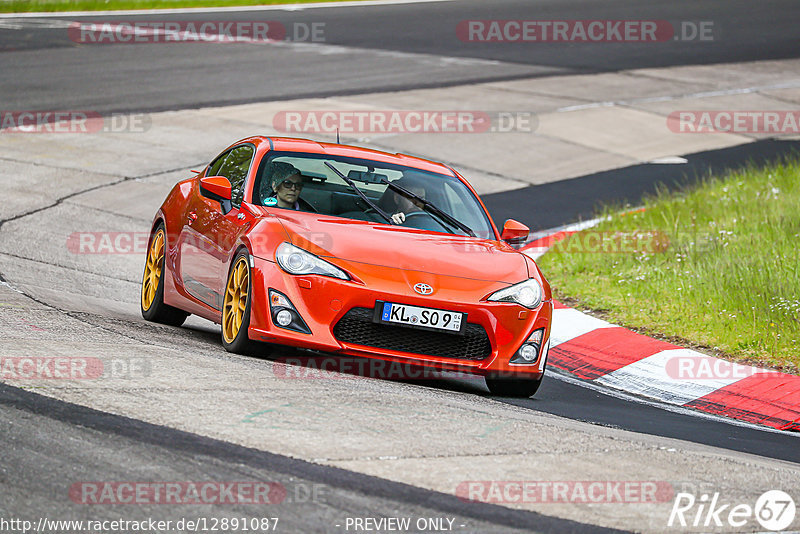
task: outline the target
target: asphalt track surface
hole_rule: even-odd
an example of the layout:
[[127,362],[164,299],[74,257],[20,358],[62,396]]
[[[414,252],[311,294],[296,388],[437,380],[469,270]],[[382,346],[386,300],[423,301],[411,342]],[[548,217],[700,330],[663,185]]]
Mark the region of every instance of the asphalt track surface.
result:
[[[326,44],[346,47],[334,56],[321,55],[315,45],[305,48],[246,45],[169,45],[154,55],[152,45],[79,46],[67,39],[63,28],[48,28],[0,29],[0,68],[4,73],[0,93],[3,109],[91,109],[100,111],[159,110],[243,102],[439,86],[483,80],[705,63],[796,57],[800,54],[796,29],[800,13],[799,3],[783,1],[761,2],[755,11],[751,2],[736,1],[663,3],[630,0],[623,2],[452,2],[342,10],[324,9],[294,12],[260,12],[259,19],[326,23]],[[56,401],[11,387],[0,385],[0,441],[5,454],[0,475],[31,496],[29,502],[4,501],[2,513],[27,508],[56,509],[65,475],[77,465],[92,466],[86,479],[145,478],[157,469],[169,470],[172,479],[258,477],[293,484],[321,484],[330,490],[325,505],[296,503],[279,515],[296,530],[330,521],[330,510],[353,509],[353,515],[456,515],[480,532],[488,523],[494,532],[536,528],[544,532],[590,531],[586,525],[488,505],[465,505],[451,496],[240,447]],[[713,169],[740,166],[748,161],[771,160],[797,149],[797,143],[768,141],[689,157],[690,167],[645,165],[486,197],[487,204],[497,220],[513,215],[539,230],[589,216],[598,202],[636,203],[659,182],[678,187]],[[534,399],[505,402],[586,422],[679,439],[800,463],[800,449],[795,435],[763,431],[620,399],[550,376]],[[698,53],[697,44],[675,43],[653,55],[648,45],[539,45],[535,47],[462,43],[451,29],[463,19],[525,19],[616,19],[713,20],[720,36]],[[251,12],[161,17],[165,20],[254,20]],[[444,381],[423,386],[486,394],[471,384]],[[437,63],[431,56],[461,57],[464,61]],[[629,187],[635,175],[639,189]]]
[[721,149],[685,155],[687,163],[678,165],[645,163],[584,176],[510,191],[486,195],[481,198],[495,221],[503,221],[509,218],[514,218],[527,225],[534,231],[552,228],[577,221],[592,219],[602,205],[615,205],[621,208],[638,206],[644,197],[655,195],[661,189],[674,191],[691,185],[712,174],[718,175],[752,166],[757,166],[779,161],[787,156],[800,154],[800,141],[765,139],[757,142]]
[[270,509],[270,505],[254,507],[244,504],[225,506],[223,511],[208,505],[164,506],[158,503],[125,508],[96,506],[91,519],[115,519],[142,520],[150,517],[176,522],[182,518],[221,517],[253,519],[280,516],[278,532],[309,532],[340,531],[342,510],[361,517],[451,517],[458,532],[615,532],[608,529],[489,504],[464,501],[453,495],[447,495],[348,471],[319,465],[130,419],[51,399],[0,384],[0,422],[5,430],[0,437],[7,474],[26,473],[26,479],[16,479],[16,484],[27,485],[26,503],[3,500],[0,510],[4,517],[19,515],[23,507],[47,513],[49,517],[62,519],[81,518],[72,503],[64,500],[77,467],[86,481],[107,480],[146,480],[155,474],[162,480],[252,480],[278,483],[286,490],[285,498]]
[[[529,77],[797,57],[800,44],[796,29],[800,18],[800,4],[792,0],[764,0],[755,5],[745,0],[685,1],[636,0],[590,1],[465,0],[461,1],[320,9],[248,11],[162,15],[129,15],[0,19],[0,58],[0,69],[3,73],[0,95],[3,109],[25,110],[80,109],[102,112],[149,111],[272,100],[445,86],[472,82]],[[324,24],[324,42],[275,45],[174,43],[164,46],[145,44],[90,45],[73,42],[66,33],[70,21],[279,21],[293,37],[295,25]],[[460,41],[455,28],[463,20],[651,20],[666,21],[680,30],[682,23],[712,22],[712,41],[676,40],[660,43],[481,43]]]

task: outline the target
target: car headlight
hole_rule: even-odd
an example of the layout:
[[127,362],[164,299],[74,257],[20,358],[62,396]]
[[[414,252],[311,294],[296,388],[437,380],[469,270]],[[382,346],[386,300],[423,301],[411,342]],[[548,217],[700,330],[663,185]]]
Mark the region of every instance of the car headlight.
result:
[[489,296],[487,300],[501,302],[511,302],[519,304],[530,309],[535,309],[541,304],[544,294],[542,287],[535,279],[529,279],[498,291]]
[[310,253],[287,242],[283,242],[278,248],[276,252],[276,259],[281,268],[288,273],[296,275],[316,274],[338,278],[345,280],[351,279],[345,272],[328,262]]

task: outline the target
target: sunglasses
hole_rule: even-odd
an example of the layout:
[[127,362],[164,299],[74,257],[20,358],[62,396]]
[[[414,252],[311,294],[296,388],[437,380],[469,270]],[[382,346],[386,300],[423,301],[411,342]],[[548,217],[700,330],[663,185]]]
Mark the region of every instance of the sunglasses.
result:
[[283,187],[289,189],[302,190],[303,186],[303,182],[297,182],[290,180],[285,180],[279,183],[279,187]]

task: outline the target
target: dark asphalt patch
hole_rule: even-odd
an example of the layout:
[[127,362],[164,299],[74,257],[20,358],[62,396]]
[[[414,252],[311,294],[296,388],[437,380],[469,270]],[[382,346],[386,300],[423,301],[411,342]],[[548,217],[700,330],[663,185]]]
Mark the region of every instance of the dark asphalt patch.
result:
[[591,174],[577,178],[487,195],[481,197],[496,224],[501,227],[506,219],[513,218],[527,225],[534,231],[547,229],[595,217],[601,205],[638,206],[647,195],[655,194],[659,186],[672,191],[694,184],[710,174],[719,174],[753,165],[762,165],[800,154],[800,141],[793,141],[769,139],[732,147],[682,156],[689,161],[685,164],[643,164]]

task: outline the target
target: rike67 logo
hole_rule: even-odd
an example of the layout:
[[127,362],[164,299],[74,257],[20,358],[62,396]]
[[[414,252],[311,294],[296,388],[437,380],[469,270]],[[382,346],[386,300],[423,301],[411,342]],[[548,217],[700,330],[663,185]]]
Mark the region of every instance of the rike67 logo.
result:
[[753,505],[746,503],[731,503],[720,500],[720,493],[702,494],[698,499],[694,494],[681,492],[676,494],[668,522],[668,527],[689,527],[695,530],[699,527],[704,530],[720,527],[732,527],[740,529],[755,519],[763,529],[771,531],[783,531],[793,524],[796,513],[795,503],[791,496],[780,490],[771,490],[762,494]]

